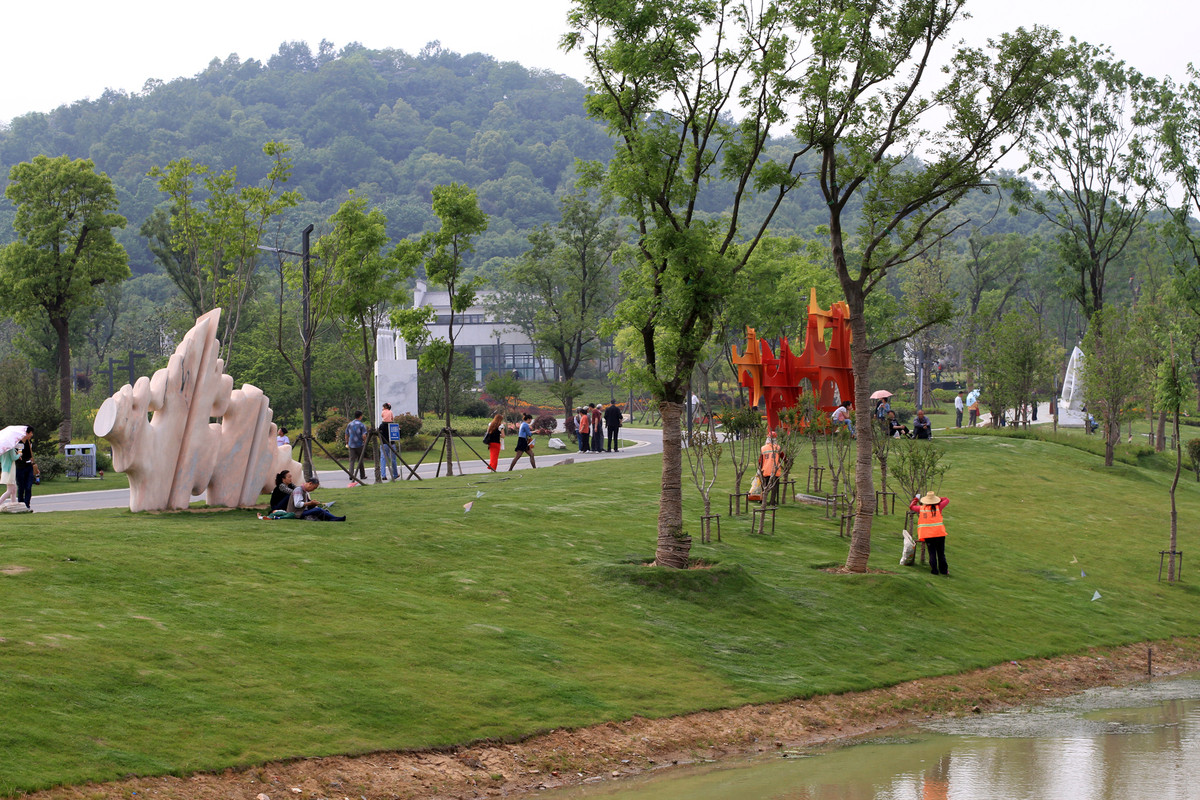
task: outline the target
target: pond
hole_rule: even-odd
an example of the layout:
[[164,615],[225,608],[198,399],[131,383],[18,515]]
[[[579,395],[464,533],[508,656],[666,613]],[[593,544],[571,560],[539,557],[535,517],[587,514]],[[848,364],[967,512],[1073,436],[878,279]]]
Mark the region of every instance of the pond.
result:
[[1097,689],[1042,706],[989,715],[943,720],[822,751],[798,752],[684,768],[624,781],[541,793],[538,797],[551,799],[682,800],[910,800],[940,798],[951,800],[1140,800],[1193,800],[1200,797],[1200,675],[1121,688]]

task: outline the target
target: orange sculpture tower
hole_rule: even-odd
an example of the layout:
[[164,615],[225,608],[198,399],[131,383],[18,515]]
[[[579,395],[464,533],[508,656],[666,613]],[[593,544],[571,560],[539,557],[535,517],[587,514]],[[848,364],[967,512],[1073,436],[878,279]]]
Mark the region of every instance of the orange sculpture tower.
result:
[[[848,324],[849,310],[845,301],[834,302],[828,311],[821,309],[816,300],[816,288],[811,288],[804,352],[799,357],[792,353],[786,336],[781,339],[779,358],[775,356],[767,342],[758,338],[754,329],[748,327],[745,353],[739,355],[737,345],[732,346],[733,362],[739,369],[740,383],[748,389],[750,406],[755,407],[765,397],[769,428],[774,431],[779,425],[779,410],[796,406],[803,389],[802,382],[807,381],[820,409],[829,412],[836,408],[835,396],[854,401],[854,383],[850,354],[851,334]],[[825,329],[831,330],[829,345],[825,344]]]

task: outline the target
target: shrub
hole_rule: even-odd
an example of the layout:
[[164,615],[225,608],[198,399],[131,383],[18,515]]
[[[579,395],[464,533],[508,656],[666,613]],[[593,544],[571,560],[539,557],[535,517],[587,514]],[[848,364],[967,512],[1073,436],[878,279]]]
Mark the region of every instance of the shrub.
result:
[[58,455],[47,457],[39,457],[36,459],[40,472],[42,482],[54,480],[66,473],[66,464],[63,457]]
[[1200,482],[1200,439],[1191,439],[1186,444],[1186,449],[1188,457],[1191,461],[1192,467],[1198,482]]
[[419,433],[423,426],[423,419],[415,415],[404,413],[395,416],[393,421],[399,425],[399,435],[402,440],[414,437]]
[[462,406],[461,413],[463,416],[472,417],[490,417],[490,410],[486,402],[480,399],[473,399]]
[[348,424],[348,418],[337,414],[328,416],[320,423],[316,427],[314,434],[317,439],[323,443],[329,444],[339,441],[344,441],[344,430]]
[[533,423],[534,430],[540,433],[549,433],[553,431],[557,428],[557,416],[550,414],[544,414],[536,418]]
[[418,434],[401,440],[400,445],[400,449],[404,451],[417,451],[424,452],[430,445],[433,441],[433,436]]

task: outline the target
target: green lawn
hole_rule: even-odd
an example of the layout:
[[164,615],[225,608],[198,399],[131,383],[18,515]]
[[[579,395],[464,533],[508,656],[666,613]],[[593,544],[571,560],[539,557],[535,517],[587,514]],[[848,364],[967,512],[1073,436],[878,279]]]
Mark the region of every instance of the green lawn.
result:
[[[886,574],[839,576],[821,569],[843,562],[847,544],[817,508],[791,505],[780,511],[776,536],[750,536],[748,519],[723,520],[723,543],[693,547],[714,568],[675,573],[640,565],[653,554],[659,459],[604,460],[505,475],[398,484],[387,492],[322,491],[349,523],[263,522],[248,511],[139,515],[117,510],[13,517],[0,526],[0,584],[5,592],[0,634],[0,792],[140,774],[184,773],[293,757],[436,746],[642,715],[652,716],[870,687],[1032,656],[1200,632],[1200,595],[1192,582],[1169,587],[1154,580],[1168,533],[1165,459],[1104,469],[1092,453],[1035,440],[972,436],[943,440],[951,470],[946,478],[949,580],[898,565],[900,517],[876,520],[872,566]],[[1181,550],[1198,552],[1200,487],[1186,480],[1179,489]],[[690,525],[700,514],[695,492],[685,486]]]

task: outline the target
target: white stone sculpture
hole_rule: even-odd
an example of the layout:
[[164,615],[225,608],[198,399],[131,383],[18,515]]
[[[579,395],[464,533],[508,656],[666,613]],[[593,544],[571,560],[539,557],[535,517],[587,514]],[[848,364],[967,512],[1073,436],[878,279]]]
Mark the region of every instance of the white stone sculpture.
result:
[[375,379],[376,399],[380,405],[384,402],[390,403],[394,414],[417,414],[417,360],[407,358],[406,343],[396,330],[384,329],[377,334],[377,360],[375,364]]
[[273,413],[262,390],[247,384],[237,391],[218,354],[220,345],[216,337],[220,308],[201,316],[170,358],[167,367],[123,387],[103,403],[94,421],[94,432],[112,443],[114,469],[126,473],[130,486],[130,511],[186,509],[195,495],[205,494],[209,506],[233,507],[255,505],[260,493],[273,490],[275,474],[287,468],[299,476],[301,465],[292,459],[289,447],[276,447],[277,426],[272,422]]
[[1086,415],[1083,410],[1085,404],[1083,384],[1081,378],[1084,354],[1079,347],[1074,347],[1064,377],[1061,393],[1058,404],[1058,425],[1070,427],[1083,427],[1086,422]]

